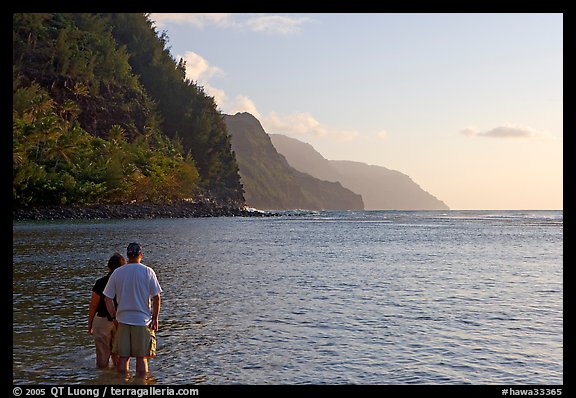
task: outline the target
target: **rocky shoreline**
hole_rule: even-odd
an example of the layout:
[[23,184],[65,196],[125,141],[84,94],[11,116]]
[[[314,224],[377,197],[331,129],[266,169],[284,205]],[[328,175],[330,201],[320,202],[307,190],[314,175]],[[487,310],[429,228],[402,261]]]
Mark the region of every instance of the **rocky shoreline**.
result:
[[184,202],[162,204],[142,203],[120,204],[101,204],[82,206],[66,206],[19,209],[13,211],[13,221],[65,220],[124,219],[180,218],[211,217],[264,217],[277,216],[277,213],[269,212],[264,212],[231,206],[221,205],[209,202]]

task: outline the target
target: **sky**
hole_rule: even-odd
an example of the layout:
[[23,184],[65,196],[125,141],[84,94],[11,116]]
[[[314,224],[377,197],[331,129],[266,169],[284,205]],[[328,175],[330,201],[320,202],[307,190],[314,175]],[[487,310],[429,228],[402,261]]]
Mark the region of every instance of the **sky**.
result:
[[492,14],[488,13],[410,14],[371,13],[291,14],[153,14],[149,15],[159,33],[165,31],[173,58],[186,60],[186,75],[212,96],[223,113],[249,112],[259,119],[266,132],[286,135],[310,144],[327,159],[358,161],[399,171],[454,210],[508,210],[563,209],[563,15],[558,13]]

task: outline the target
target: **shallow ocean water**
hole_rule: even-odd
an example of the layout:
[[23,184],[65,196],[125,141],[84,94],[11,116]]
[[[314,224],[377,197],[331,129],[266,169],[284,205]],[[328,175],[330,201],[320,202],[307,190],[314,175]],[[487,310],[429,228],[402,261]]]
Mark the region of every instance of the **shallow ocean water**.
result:
[[172,384],[563,384],[563,211],[450,211],[444,212],[366,211],[362,212],[288,212],[279,217],[27,222],[13,223],[13,382],[36,384],[131,384],[139,380],[122,378],[111,370],[96,370],[93,343],[86,330],[90,291],[95,280],[104,274],[107,259],[116,251],[124,254],[129,241],[140,241],[144,251],[143,263],[155,269],[163,289],[157,358],[150,360],[149,383]]

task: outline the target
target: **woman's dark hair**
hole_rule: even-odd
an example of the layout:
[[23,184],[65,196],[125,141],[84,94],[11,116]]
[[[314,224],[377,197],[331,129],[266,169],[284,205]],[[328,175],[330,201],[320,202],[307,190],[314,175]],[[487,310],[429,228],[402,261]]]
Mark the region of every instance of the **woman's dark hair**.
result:
[[126,260],[125,259],[122,255],[118,253],[114,253],[108,262],[108,268],[112,271],[121,266],[126,264]]

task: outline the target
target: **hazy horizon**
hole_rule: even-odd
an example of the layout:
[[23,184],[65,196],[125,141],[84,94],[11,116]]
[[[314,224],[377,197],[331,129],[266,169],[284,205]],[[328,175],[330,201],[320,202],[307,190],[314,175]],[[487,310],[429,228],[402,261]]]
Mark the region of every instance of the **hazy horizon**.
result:
[[327,159],[356,161],[400,171],[454,210],[563,210],[563,14],[350,14],[150,14],[159,32],[166,31],[173,57],[187,60],[187,77],[197,82],[213,97],[223,113],[249,112],[259,119],[267,133],[286,135],[310,144]]

